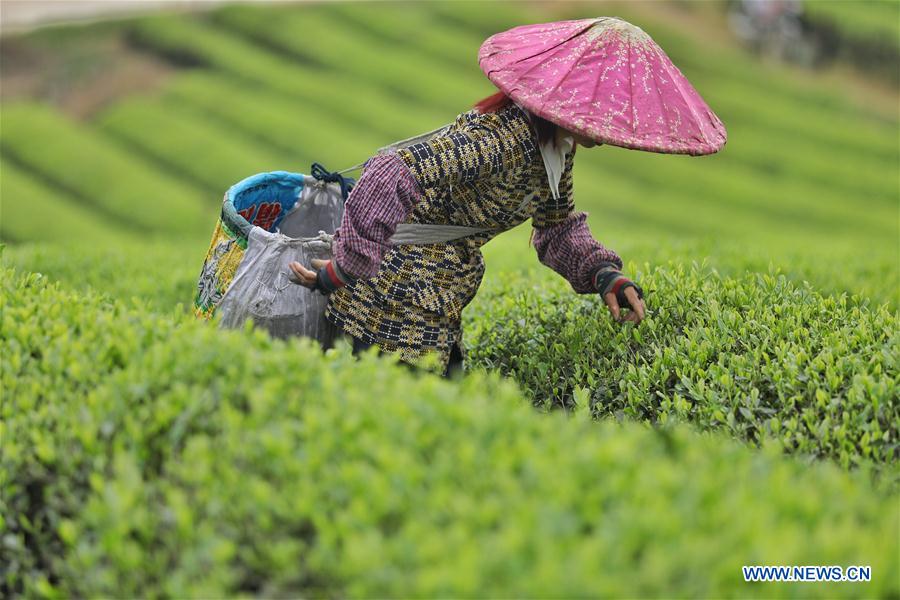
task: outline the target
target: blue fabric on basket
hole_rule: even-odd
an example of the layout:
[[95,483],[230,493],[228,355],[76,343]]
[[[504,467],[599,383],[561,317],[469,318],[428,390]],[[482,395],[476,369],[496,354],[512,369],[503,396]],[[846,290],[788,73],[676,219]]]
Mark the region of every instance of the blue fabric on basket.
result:
[[288,212],[294,208],[304,187],[304,175],[283,171],[272,171],[251,176],[234,185],[227,191],[226,198],[233,206],[236,213],[245,219],[249,224],[258,226],[273,233]]

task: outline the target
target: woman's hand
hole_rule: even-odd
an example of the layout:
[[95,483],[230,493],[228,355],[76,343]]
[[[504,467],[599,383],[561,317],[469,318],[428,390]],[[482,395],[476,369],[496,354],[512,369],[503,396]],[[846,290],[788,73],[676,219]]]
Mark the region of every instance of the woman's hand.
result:
[[624,290],[624,294],[630,306],[626,307],[631,309],[622,318],[620,306],[615,294],[611,292],[604,295],[604,299],[615,321],[620,322],[633,322],[637,324],[645,317],[646,308],[643,300],[639,297],[635,287],[629,287]]
[[289,267],[294,274],[295,278],[291,279],[292,282],[313,289],[316,287],[317,271],[322,268],[327,266],[330,261],[321,259],[312,259],[311,266],[314,270],[308,269],[298,262],[294,261],[289,263]]
[[[616,322],[631,322],[638,324],[645,317],[646,307],[643,300],[643,291],[639,286],[621,273],[616,265],[612,263],[603,263],[594,275],[594,283],[597,290],[602,296]],[[631,309],[623,316],[622,309]]]
[[288,265],[294,275],[291,281],[317,291],[325,295],[329,295],[352,281],[339,267],[335,260],[312,259],[310,263],[313,269],[308,269],[298,262],[293,261]]

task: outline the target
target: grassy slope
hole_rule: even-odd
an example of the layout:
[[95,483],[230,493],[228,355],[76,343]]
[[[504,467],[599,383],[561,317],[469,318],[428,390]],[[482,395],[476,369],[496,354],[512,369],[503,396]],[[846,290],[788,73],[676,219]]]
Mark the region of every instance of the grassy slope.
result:
[[877,39],[896,44],[900,36],[900,5],[892,0],[813,0],[805,3],[805,11],[814,17],[826,19],[848,36],[860,39]]
[[[197,72],[175,78],[159,95],[124,100],[99,116],[94,122],[142,161],[203,186],[211,200],[230,184],[253,171],[281,168],[305,171],[314,159],[338,168],[361,161],[377,146],[443,123],[491,88],[472,61],[472,49],[485,32],[540,17],[510,4],[495,5],[489,16],[468,3],[419,7],[343,5],[296,8],[233,7],[213,14],[209,24],[196,19],[147,19],[130,26],[132,38],[151,51],[201,65]],[[576,181],[579,207],[590,212],[596,235],[634,260],[655,262],[672,256],[667,247],[682,246],[682,260],[702,259],[704,253],[725,273],[774,261],[796,278],[807,278],[826,291],[863,291],[877,300],[897,304],[897,148],[891,132],[897,128],[896,116],[872,113],[856,105],[834,89],[797,80],[788,69],[757,65],[732,47],[716,47],[714,54],[672,27],[640,15],[637,20],[658,39],[725,120],[731,137],[723,154],[698,160],[602,148],[579,153]],[[520,235],[493,242],[488,254],[498,256],[498,268],[531,268],[534,259],[515,260]],[[586,17],[583,8],[553,16]],[[616,6],[614,11],[627,17],[628,6]],[[315,37],[328,24],[328,40]],[[27,141],[5,144],[13,152]],[[310,32],[301,38],[294,33],[304,28]],[[829,265],[844,264],[836,273]]]
[[[198,232],[208,213],[204,209],[204,203],[196,190],[147,166],[141,159],[130,154],[126,149],[84,125],[73,122],[45,105],[19,104],[4,107],[4,122],[0,137],[0,145],[4,153],[89,206],[103,217],[116,222],[121,227],[149,235],[167,230],[179,234]],[[48,213],[44,218],[52,218],[54,214]]]

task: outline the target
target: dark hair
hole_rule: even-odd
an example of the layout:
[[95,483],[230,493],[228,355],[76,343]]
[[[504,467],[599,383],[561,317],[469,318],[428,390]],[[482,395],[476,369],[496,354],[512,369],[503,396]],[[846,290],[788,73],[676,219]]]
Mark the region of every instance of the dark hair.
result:
[[[484,114],[496,112],[512,104],[512,100],[502,91],[498,91],[497,93],[490,95],[475,103],[473,106],[479,113]],[[539,141],[542,145],[549,141],[556,145],[556,133],[557,125],[532,113],[529,113],[531,117]]]

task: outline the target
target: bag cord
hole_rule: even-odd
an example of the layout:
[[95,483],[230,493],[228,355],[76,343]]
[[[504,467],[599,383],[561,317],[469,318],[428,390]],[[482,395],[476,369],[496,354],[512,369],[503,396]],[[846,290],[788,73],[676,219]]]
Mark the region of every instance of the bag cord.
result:
[[341,188],[341,192],[344,200],[346,201],[356,181],[352,178],[342,176],[342,172],[347,172],[347,170],[342,171],[330,172],[320,163],[317,162],[312,164],[311,171],[311,175],[317,179],[329,183],[339,183]]
[[[375,152],[378,154],[391,150],[401,149],[417,143],[423,142],[445,131],[451,127],[454,123],[449,123],[431,131],[421,134],[400,140],[380,148]],[[360,169],[365,165],[365,161],[363,162],[336,172],[335,173],[339,175]]]

